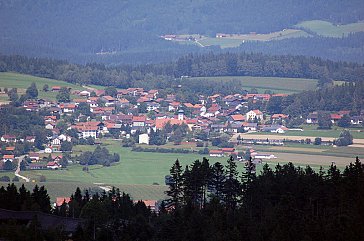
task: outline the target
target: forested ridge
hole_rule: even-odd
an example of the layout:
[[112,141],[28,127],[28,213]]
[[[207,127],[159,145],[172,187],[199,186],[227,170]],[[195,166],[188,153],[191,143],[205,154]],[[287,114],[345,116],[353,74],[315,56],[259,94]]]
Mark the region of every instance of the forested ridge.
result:
[[[358,158],[341,172],[334,164],[326,172],[321,169],[317,172],[310,167],[295,167],[292,163],[276,166],[273,170],[266,164],[259,175],[251,174],[249,167],[242,174],[237,171],[237,163],[230,159],[224,164],[218,162],[212,165],[205,158],[201,161],[197,160],[191,165],[182,168],[178,160],[171,166],[168,199],[161,203],[158,215],[147,208],[143,202],[133,202],[129,196],[116,189],[99,194],[82,191],[78,188],[72,196],[70,202],[52,210],[46,189],[37,187],[31,192],[22,187],[18,190],[14,184],[0,188],[0,208],[12,210],[36,210],[66,217],[80,217],[86,220],[85,225],[77,230],[72,240],[92,240],[95,233],[96,240],[206,240],[213,241],[246,240],[250,241],[261,240],[303,240],[321,241],[326,240],[343,240],[360,241],[364,239],[364,202],[364,166]],[[0,225],[0,236],[9,240],[37,240],[41,237],[47,240],[62,240],[62,230],[43,231],[35,224],[25,227],[14,221]]]
[[[152,2],[143,0],[135,1],[126,1],[110,0],[101,2],[95,1],[51,1],[1,0],[0,5],[0,26],[2,33],[0,40],[0,51],[10,54],[20,54],[30,56],[54,57],[67,59],[81,63],[96,61],[118,63],[122,62],[145,63],[174,59],[186,53],[204,51],[196,46],[175,44],[162,40],[159,36],[165,34],[190,34],[195,33],[212,36],[219,32],[228,33],[247,33],[252,32],[267,33],[289,28],[302,21],[315,19],[328,21],[337,24],[344,24],[362,21],[364,14],[363,2],[359,0],[343,1],[338,0],[326,1],[320,1],[308,0],[304,2],[297,0],[281,0],[273,2],[269,2],[262,0],[232,0],[228,2],[221,0],[210,1],[204,0],[193,1],[189,0],[165,1]],[[104,55],[95,55],[102,52],[109,53]]]
[[108,86],[113,86],[122,88],[135,87],[143,87],[147,89],[158,88],[158,89],[170,87],[183,83],[188,84],[188,78],[180,79],[181,76],[199,77],[214,76],[257,76],[306,78],[319,79],[321,84],[332,80],[355,81],[364,80],[364,66],[356,63],[340,62],[335,62],[314,57],[294,56],[289,55],[273,56],[261,54],[247,53],[227,53],[219,54],[209,53],[207,54],[190,54],[180,58],[177,61],[160,64],[107,66],[103,64],[89,64],[83,65],[68,63],[70,62],[41,58],[31,58],[14,55],[0,55],[0,72],[11,71],[42,77],[63,80],[71,83],[84,84],[94,84]]

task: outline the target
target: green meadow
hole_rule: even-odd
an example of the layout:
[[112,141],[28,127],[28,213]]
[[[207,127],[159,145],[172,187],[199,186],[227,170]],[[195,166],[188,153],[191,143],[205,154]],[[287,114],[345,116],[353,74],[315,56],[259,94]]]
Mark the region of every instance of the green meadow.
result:
[[[0,72],[0,87],[3,91],[4,88],[17,88],[19,94],[23,94],[28,87],[34,82],[36,84],[38,91],[38,97],[44,99],[55,100],[56,98],[57,92],[47,91],[48,92],[43,91],[43,87],[46,83],[51,91],[52,86],[56,86],[67,87],[71,88],[73,90],[87,90],[83,86],[73,84],[63,81],[52,79],[37,77],[29,75],[22,74],[10,72]],[[8,101],[8,96],[4,93],[0,93],[0,101]],[[91,86],[97,89],[101,89],[101,86]],[[78,98],[74,95],[71,95],[71,98]]]
[[240,82],[241,86],[249,90],[252,88],[256,88],[259,93],[264,93],[265,90],[269,90],[276,93],[295,93],[300,92],[306,90],[312,90],[316,89],[317,84],[318,80],[313,79],[295,78],[268,77],[262,77],[240,76],[223,76],[219,77],[202,77],[190,78],[197,81],[218,81],[216,82],[225,81],[235,81]]
[[334,25],[333,23],[325,21],[319,20],[313,20],[311,21],[305,21],[298,24],[296,26],[313,32],[319,35],[329,37],[341,37],[346,36],[351,33],[359,32],[363,32],[364,30],[364,22],[350,23],[351,24],[341,25]]

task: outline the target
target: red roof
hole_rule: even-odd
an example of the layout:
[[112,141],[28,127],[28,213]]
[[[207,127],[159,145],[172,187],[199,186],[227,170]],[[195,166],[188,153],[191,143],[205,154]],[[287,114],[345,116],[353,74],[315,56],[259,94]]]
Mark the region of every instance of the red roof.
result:
[[14,151],[15,149],[15,147],[13,146],[8,146],[10,147],[6,147],[5,150],[8,151]]
[[236,115],[231,115],[231,118],[235,121],[244,121],[245,120],[245,116],[241,115],[242,114],[238,114]]
[[116,99],[111,96],[104,96],[102,97],[108,101],[113,101]]
[[71,198],[69,197],[57,197],[56,200],[56,206],[59,207],[65,202],[65,203],[69,203],[71,200]]
[[171,125],[181,125],[187,121],[184,120],[172,119],[166,118],[168,119],[158,119],[154,120],[156,121],[156,128],[158,129],[162,129],[169,121]]
[[146,120],[146,116],[133,116],[132,121],[135,122],[145,122]]
[[5,155],[4,154],[3,159],[14,159],[15,156],[13,155]]
[[223,151],[221,150],[211,150],[210,149],[209,154],[223,154]]
[[287,115],[283,114],[274,114],[274,116],[273,114],[271,118],[276,119],[280,118],[284,119],[288,117]]
[[330,117],[331,115],[331,119],[336,120],[338,120],[342,118],[342,116],[338,114],[331,114]]
[[222,148],[221,150],[224,152],[234,152],[235,150],[235,148]]

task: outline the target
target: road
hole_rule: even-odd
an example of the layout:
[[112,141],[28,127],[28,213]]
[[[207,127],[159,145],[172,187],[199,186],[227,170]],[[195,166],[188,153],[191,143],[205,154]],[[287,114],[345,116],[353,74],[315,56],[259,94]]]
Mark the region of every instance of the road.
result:
[[22,157],[21,155],[18,159],[18,163],[17,168],[14,174],[16,175],[14,176],[16,176],[26,181],[26,182],[30,182],[30,179],[26,177],[19,174],[20,172],[20,165],[23,160],[25,156],[23,155]]

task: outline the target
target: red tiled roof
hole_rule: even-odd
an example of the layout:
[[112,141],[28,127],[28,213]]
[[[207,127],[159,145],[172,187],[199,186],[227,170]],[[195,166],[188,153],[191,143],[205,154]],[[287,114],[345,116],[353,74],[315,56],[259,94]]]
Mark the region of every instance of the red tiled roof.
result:
[[289,117],[287,115],[283,114],[273,114],[271,118],[275,119],[279,118],[283,118],[282,119]]
[[71,200],[71,198],[69,197],[57,197],[56,200],[56,206],[59,207],[65,202],[65,203],[69,203]]
[[135,122],[145,122],[146,120],[146,116],[133,116],[132,121]]
[[3,159],[13,159],[16,157],[13,155],[5,155],[4,154]]
[[187,122],[185,120],[171,119],[168,118],[164,119],[158,119],[154,120],[156,121],[156,128],[158,129],[162,129],[169,121],[171,125],[182,125],[182,124]]
[[245,116],[244,116],[240,114],[235,114],[237,115],[231,115],[231,118],[235,121],[241,121],[245,120]]
[[235,148],[222,148],[221,151],[226,152],[234,152],[235,150]]
[[331,119],[336,120],[338,120],[342,118],[342,116],[338,114],[330,114],[331,118]]

